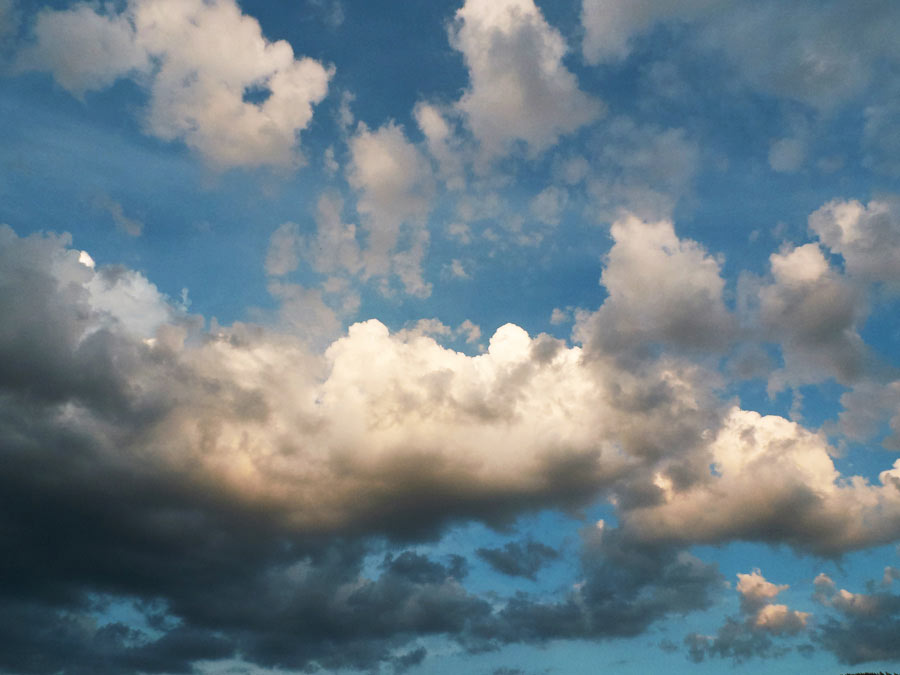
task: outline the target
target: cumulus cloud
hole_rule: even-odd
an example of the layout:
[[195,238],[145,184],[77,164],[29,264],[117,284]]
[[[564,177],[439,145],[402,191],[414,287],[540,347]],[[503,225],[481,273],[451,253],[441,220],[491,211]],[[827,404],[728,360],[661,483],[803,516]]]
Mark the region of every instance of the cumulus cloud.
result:
[[851,390],[842,394],[840,402],[843,409],[839,415],[839,425],[841,432],[849,438],[859,441],[869,440],[880,432],[882,424],[887,418],[891,432],[882,442],[885,448],[893,450],[900,449],[900,380],[885,382],[866,380],[855,384]]
[[134,27],[128,16],[98,13],[93,5],[79,4],[69,9],[56,11],[44,8],[38,15],[33,28],[34,42],[19,54],[19,67],[50,71],[59,85],[79,97],[83,97],[85,93],[106,88],[121,77],[133,72],[143,72],[150,67],[150,56],[144,46],[137,43]]
[[900,491],[897,484],[900,462],[880,474],[878,484],[871,484],[861,477],[842,478],[831,460],[831,449],[823,435],[810,432],[797,424],[777,416],[762,416],[755,412],[733,408],[709,447],[710,474],[685,490],[672,489],[664,478],[658,481],[662,494],[661,503],[638,508],[623,514],[623,525],[638,536],[654,540],[716,543],[736,539],[788,544],[798,550],[830,555],[891,541],[900,534]]
[[[393,334],[377,320],[354,324],[322,352],[310,348],[302,326],[330,326],[323,295],[274,277],[270,284],[284,306],[280,325],[210,325],[177,309],[139,272],[95,263],[65,237],[0,235],[0,359],[0,436],[5,469],[0,480],[0,532],[16,541],[16,555],[4,558],[2,634],[11,640],[22,616],[46,634],[65,634],[107,660],[109,671],[184,669],[187,662],[235,656],[266,667],[366,667],[423,658],[411,636],[452,634],[466,649],[478,650],[509,643],[638,635],[660,619],[710,606],[723,584],[717,569],[686,552],[690,545],[752,539],[830,555],[892,540],[900,533],[900,463],[882,473],[877,484],[838,473],[825,438],[783,418],[742,410],[720,400],[715,373],[691,361],[690,341],[729,324],[717,261],[697,244],[677,237],[670,222],[648,223],[632,218],[618,222],[603,279],[610,296],[596,313],[578,318],[583,348],[509,324],[495,331],[484,353],[472,357],[442,346],[429,335],[478,340],[478,327],[466,321],[455,330],[433,320]],[[464,564],[396,552],[401,542],[434,538],[452,523],[473,519],[502,527],[530,509],[583,507],[604,495],[614,501],[618,526],[594,525],[583,531],[579,581],[560,598],[519,594],[489,601],[464,589]],[[740,588],[754,609],[753,631],[769,636],[792,633],[806,618],[771,601],[778,588],[751,574]],[[508,574],[535,575],[554,554],[528,542],[480,552],[481,557]],[[157,628],[104,624],[91,600],[105,597],[136,602]],[[672,346],[672,353],[624,349],[615,327],[634,342]],[[384,541],[394,542],[391,557],[373,570],[371,553]],[[692,314],[699,327],[683,330],[670,304]],[[62,669],[49,650],[45,673]],[[635,277],[641,265],[659,278]],[[0,665],[12,669],[19,650]]]
[[748,574],[737,573],[738,581],[736,589],[740,595],[741,616],[728,617],[714,637],[695,633],[689,634],[685,639],[689,658],[695,662],[703,661],[706,656],[716,656],[740,662],[753,657],[770,657],[784,654],[790,648],[775,643],[772,638],[776,636],[795,635],[806,630],[809,613],[789,609],[786,605],[769,602],[786,589],[788,585],[776,585],[766,580],[758,569]]
[[608,254],[601,280],[609,295],[602,308],[589,317],[582,317],[580,329],[584,343],[606,351],[634,350],[649,344],[665,344],[686,349],[722,348],[731,339],[734,328],[733,320],[723,301],[724,282],[720,273],[720,263],[694,241],[678,239],[671,221],[647,222],[631,216],[615,222],[609,231],[614,243]]
[[845,270],[848,275],[866,282],[900,282],[900,204],[895,200],[873,200],[866,206],[856,200],[834,200],[824,205],[809,216],[809,227],[826,247],[843,257]]
[[352,159],[348,169],[348,180],[360,193],[357,206],[368,236],[367,245],[362,254],[365,278],[386,276],[396,274],[407,293],[424,297],[429,296],[431,287],[422,277],[422,262],[429,237],[425,221],[430,210],[435,188],[431,165],[415,145],[408,141],[401,127],[390,123],[374,131],[361,124],[350,142]]
[[450,34],[451,44],[462,53],[469,72],[470,86],[456,105],[465,116],[469,127],[488,156],[502,154],[516,141],[524,142],[531,153],[538,153],[555,144],[560,136],[572,132],[597,118],[603,109],[601,103],[581,91],[574,76],[561,62],[568,48],[561,34],[549,25],[532,0],[468,0],[458,12]]
[[[120,77],[131,76],[147,86],[151,95],[144,117],[145,129],[153,135],[167,141],[181,140],[217,168],[272,166],[288,167],[298,164],[297,141],[299,132],[311,122],[313,106],[325,97],[331,72],[315,60],[296,57],[287,41],[268,42],[256,20],[244,14],[233,0],[130,0],[118,14],[84,3],[65,10],[42,10],[33,27],[33,42],[19,55],[20,68],[50,71],[61,86],[78,96],[108,87]],[[262,93],[262,102],[247,100],[247,93]]]
[[867,312],[865,298],[861,290],[832,268],[818,244],[812,243],[783,250],[770,256],[772,281],[757,288],[753,302],[758,304],[759,323],[767,339],[781,345],[785,366],[770,376],[769,391],[779,391],[787,385],[818,383],[832,376],[842,383],[851,383],[863,374],[868,354],[858,329]]

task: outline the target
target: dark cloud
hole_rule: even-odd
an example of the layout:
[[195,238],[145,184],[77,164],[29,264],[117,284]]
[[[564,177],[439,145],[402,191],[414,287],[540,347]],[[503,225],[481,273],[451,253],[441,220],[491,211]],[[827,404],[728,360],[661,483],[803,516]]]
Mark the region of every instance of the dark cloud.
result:
[[506,575],[523,577],[534,581],[538,572],[543,566],[559,557],[559,551],[539,542],[530,541],[524,542],[509,542],[501,548],[480,548],[475,552],[495,570]]
[[[900,595],[882,591],[859,594],[837,589],[833,582],[823,574],[816,579],[816,593],[814,597],[820,603],[837,611],[837,616],[830,616],[818,622],[818,627],[813,638],[821,647],[833,652],[841,663],[852,665],[872,661],[889,661],[900,659],[900,642],[896,639],[900,632]],[[870,583],[870,590],[876,587],[876,583]]]
[[640,544],[630,540],[617,530],[602,532],[598,530],[585,532],[582,559],[583,579],[564,600],[557,602],[540,602],[521,592],[513,596],[492,623],[476,625],[475,637],[490,643],[523,642],[543,643],[555,639],[597,639],[634,636],[643,632],[653,623],[667,616],[683,614],[710,606],[723,582],[716,566],[706,564],[682,550]]

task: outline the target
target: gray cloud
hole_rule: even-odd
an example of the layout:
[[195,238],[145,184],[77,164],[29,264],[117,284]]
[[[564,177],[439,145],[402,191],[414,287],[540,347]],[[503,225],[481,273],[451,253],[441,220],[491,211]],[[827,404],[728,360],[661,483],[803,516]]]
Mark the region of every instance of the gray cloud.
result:
[[557,550],[539,542],[529,540],[524,542],[509,542],[502,547],[493,549],[485,548],[480,548],[475,552],[495,570],[504,574],[523,577],[534,581],[539,570],[550,562],[558,558],[560,554]]
[[895,637],[900,629],[900,595],[879,591],[863,594],[852,593],[844,589],[838,590],[832,581],[823,574],[816,579],[816,599],[824,605],[838,611],[838,617],[830,616],[820,622],[815,639],[822,647],[834,653],[840,662],[852,665],[869,661],[884,660],[894,660],[900,657],[900,648]]

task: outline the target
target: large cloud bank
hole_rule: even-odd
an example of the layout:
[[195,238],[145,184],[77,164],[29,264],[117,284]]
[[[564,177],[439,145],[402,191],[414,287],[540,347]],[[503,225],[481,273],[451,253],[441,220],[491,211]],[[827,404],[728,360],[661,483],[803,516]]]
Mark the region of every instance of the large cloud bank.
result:
[[[579,316],[575,346],[507,324],[495,332],[485,353],[472,357],[444,347],[417,328],[392,333],[377,320],[358,323],[321,353],[291,334],[249,324],[204,329],[203,320],[168,301],[144,275],[120,266],[98,267],[65,236],[0,234],[0,307],[6,320],[0,333],[0,435],[3,441],[2,530],[14,553],[4,558],[1,631],[8,644],[23,621],[42,628],[5,656],[0,666],[29,673],[62,669],[68,650],[79,649],[92,672],[176,672],[200,660],[238,657],[264,665],[299,667],[311,664],[361,667],[424,657],[406,646],[413,635],[451,634],[468,650],[509,642],[636,635],[663,616],[707,607],[723,584],[717,570],[687,553],[692,544],[744,540],[786,544],[800,551],[833,556],[900,537],[900,462],[872,482],[838,473],[826,437],[789,420],[741,409],[720,395],[725,380],[708,357],[768,333],[739,327],[764,315],[770,293],[804,293],[806,278],[821,278],[824,263],[812,251],[784,277],[779,255],[772,257],[772,276],[750,286],[764,308],[736,317],[724,302],[719,262],[696,242],[678,238],[671,223],[628,218],[617,223],[602,279],[609,296],[596,312]],[[438,537],[447,525],[473,519],[498,527],[539,508],[575,509],[604,498],[616,505],[618,524],[590,526],[582,535],[582,582],[558,601],[519,595],[498,605],[464,589],[465,560],[441,563],[412,552],[387,555],[374,578],[362,569],[378,540],[403,545]],[[752,600],[734,626],[758,641],[806,631],[806,615],[763,600],[777,592],[749,575],[738,589]],[[552,549],[532,542],[479,553],[502,573],[529,577],[554,556]],[[135,602],[145,616],[146,628],[99,620],[104,602]],[[692,654],[735,654],[720,642],[692,642]],[[530,552],[518,568],[504,562],[516,550]],[[845,207],[861,218],[880,207]],[[831,270],[835,283],[856,283]],[[830,360],[808,367],[831,370]]]

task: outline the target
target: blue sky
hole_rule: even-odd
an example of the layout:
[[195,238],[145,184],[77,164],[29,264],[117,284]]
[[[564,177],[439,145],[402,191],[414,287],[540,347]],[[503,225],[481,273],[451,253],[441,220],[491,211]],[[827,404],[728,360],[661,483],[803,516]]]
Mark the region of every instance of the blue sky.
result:
[[91,2],[0,0],[0,454],[0,542],[0,673],[478,673],[809,672],[897,670],[900,659],[900,320],[900,6],[895,3],[568,0],[354,1],[127,0]]

